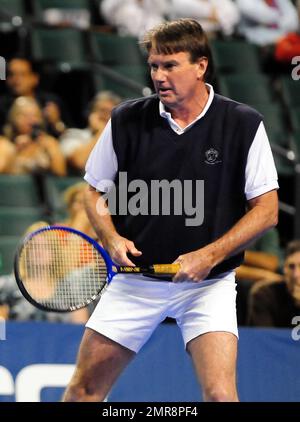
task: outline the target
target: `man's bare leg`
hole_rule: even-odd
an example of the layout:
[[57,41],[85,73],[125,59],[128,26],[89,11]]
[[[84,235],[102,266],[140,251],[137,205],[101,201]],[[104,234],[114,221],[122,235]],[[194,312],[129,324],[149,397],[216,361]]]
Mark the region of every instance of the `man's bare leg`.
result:
[[204,401],[218,401],[223,402],[227,401],[234,402],[239,401],[236,386],[236,370],[237,348],[237,338],[232,333],[226,332],[210,332],[199,336],[192,340],[187,345],[187,349],[191,356],[196,372],[197,376],[202,388]]
[[135,353],[102,335],[88,328],[87,328],[84,334],[79,351],[75,372],[64,394],[63,401],[68,402],[99,402],[104,400],[116,380],[126,366],[135,355]]

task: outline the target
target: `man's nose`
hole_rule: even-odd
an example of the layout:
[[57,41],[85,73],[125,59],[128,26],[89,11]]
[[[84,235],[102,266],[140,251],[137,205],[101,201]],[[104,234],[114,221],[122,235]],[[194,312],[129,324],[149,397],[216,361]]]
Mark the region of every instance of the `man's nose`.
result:
[[293,277],[298,279],[299,281],[300,279],[300,263],[298,266],[297,264],[293,270]]
[[152,76],[153,80],[157,82],[161,82],[165,81],[166,77],[165,72],[164,73],[163,69],[159,68],[154,72],[153,72]]

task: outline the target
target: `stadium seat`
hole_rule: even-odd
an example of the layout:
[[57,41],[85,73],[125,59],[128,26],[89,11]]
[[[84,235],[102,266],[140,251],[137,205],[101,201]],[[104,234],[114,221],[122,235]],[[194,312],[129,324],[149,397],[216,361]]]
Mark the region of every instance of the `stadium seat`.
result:
[[247,68],[247,72],[260,73],[260,65],[257,47],[244,41],[234,40],[236,41],[225,40],[227,41],[219,40],[213,40],[211,44],[214,62],[216,70],[222,74],[227,73],[237,73],[244,72]]
[[286,150],[291,150],[291,141],[286,131],[280,132],[282,131],[275,131],[269,130],[268,135],[273,153],[275,163],[277,170],[279,176],[293,176],[295,172],[294,167],[294,163],[290,161],[276,150],[276,146],[283,148]]
[[[0,0],[0,19],[1,23],[4,22],[8,24],[12,24],[12,18],[14,17],[18,17],[22,19],[23,20],[26,15],[25,1],[23,0]],[[20,24],[22,23],[21,21]]]
[[294,132],[292,136],[293,145],[294,145],[298,155],[298,159],[300,162],[300,129],[299,129],[295,131]]
[[300,106],[296,106],[298,107],[292,107],[289,109],[289,113],[292,127],[293,131],[299,131],[300,129]]
[[102,90],[109,90],[119,95],[121,98],[126,99],[141,97],[143,96],[143,90],[144,86],[137,82],[133,80],[131,85],[130,82],[130,78],[128,78],[124,75],[126,79],[120,79],[121,74],[112,68],[111,67],[105,71],[101,69],[92,71],[92,81],[95,93]]
[[18,207],[0,207],[0,236],[21,236],[30,225],[37,221],[44,219],[44,215],[39,209],[30,207],[26,207],[22,208]]
[[38,191],[37,186],[33,177],[29,175],[24,175],[20,176],[16,175],[0,175],[0,206],[19,207],[17,206],[26,207],[33,207],[41,205],[41,199]]
[[43,13],[44,11],[49,9],[74,10],[85,10],[89,11],[90,6],[89,4],[89,0],[74,0],[70,1],[62,0],[33,0],[33,10],[36,18],[37,17],[41,18],[43,17]]
[[283,99],[286,105],[290,107],[300,107],[300,85],[299,81],[294,80],[289,76],[285,77],[282,77],[280,81],[281,83],[281,90]]
[[145,65],[146,61],[138,45],[138,41],[135,37],[125,36],[120,36],[115,34],[111,34],[98,32],[90,32],[90,42],[93,61],[99,62],[108,65]]
[[219,78],[219,84],[220,90],[222,95],[229,97],[237,101],[248,104],[269,103],[273,100],[272,96],[272,92],[268,78],[264,75],[259,73],[257,74],[236,74],[224,75]]
[[287,133],[288,131],[284,119],[283,115],[283,111],[281,105],[277,103],[266,103],[262,104],[252,104],[253,108],[254,108],[262,114],[265,126],[268,133]]
[[[7,60],[16,55],[16,51],[20,54],[25,53],[26,49],[26,34],[23,29],[26,22],[27,15],[26,4],[25,0],[0,0],[0,55]],[[0,93],[2,94],[4,91],[5,84],[0,82]],[[0,79],[6,79],[1,77]]]
[[73,185],[77,183],[84,182],[83,177],[67,177],[61,178],[52,176],[48,176],[45,180],[45,189],[46,199],[49,207],[52,213],[53,220],[56,221],[66,217],[66,207],[63,200],[62,194],[64,190]]
[[14,260],[14,256],[18,245],[20,240],[20,236],[0,236],[0,275],[8,274],[12,272]]
[[86,49],[84,32],[71,28],[50,28],[33,28],[30,34],[31,46],[31,53],[33,60],[43,63],[55,65],[59,70],[67,72],[73,69],[87,69],[86,56]]
[[147,66],[135,65],[116,65],[111,67],[113,70],[126,77],[130,79],[139,83],[144,86],[152,86],[152,80],[151,82],[150,72]]

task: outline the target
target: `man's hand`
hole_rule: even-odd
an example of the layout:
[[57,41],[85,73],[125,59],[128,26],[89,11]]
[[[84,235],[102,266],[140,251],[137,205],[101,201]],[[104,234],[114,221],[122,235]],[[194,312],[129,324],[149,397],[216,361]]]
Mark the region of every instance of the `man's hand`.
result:
[[180,263],[180,270],[176,274],[173,279],[174,282],[191,281],[195,282],[199,282],[206,278],[209,273],[214,266],[212,257],[209,253],[207,249],[203,248],[202,249],[185,254],[179,256],[173,263]]
[[139,256],[143,253],[141,251],[137,250],[133,242],[127,239],[116,234],[112,236],[107,239],[103,239],[103,245],[109,254],[114,263],[119,265],[132,266],[136,266],[127,256],[127,252],[134,256]]

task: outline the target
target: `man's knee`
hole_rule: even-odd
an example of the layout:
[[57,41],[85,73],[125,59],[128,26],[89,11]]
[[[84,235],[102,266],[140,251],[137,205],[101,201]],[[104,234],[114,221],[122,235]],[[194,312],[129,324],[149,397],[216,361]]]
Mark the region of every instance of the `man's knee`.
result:
[[104,383],[97,383],[97,380],[87,378],[83,372],[77,370],[74,375],[67,388],[63,397],[63,401],[68,402],[99,402],[104,401],[107,396],[109,387]]
[[235,386],[226,387],[222,385],[214,385],[207,388],[203,391],[203,395],[204,401],[209,402],[234,402],[238,401],[238,397],[237,392]]

